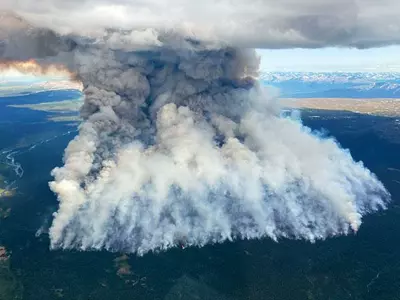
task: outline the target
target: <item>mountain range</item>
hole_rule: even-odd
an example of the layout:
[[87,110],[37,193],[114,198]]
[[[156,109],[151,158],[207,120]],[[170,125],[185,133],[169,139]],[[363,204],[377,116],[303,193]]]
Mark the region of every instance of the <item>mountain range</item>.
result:
[[357,73],[335,72],[330,73],[324,72],[262,72],[260,76],[261,82],[265,85],[274,87],[279,89],[281,97],[315,98],[400,98],[400,73]]

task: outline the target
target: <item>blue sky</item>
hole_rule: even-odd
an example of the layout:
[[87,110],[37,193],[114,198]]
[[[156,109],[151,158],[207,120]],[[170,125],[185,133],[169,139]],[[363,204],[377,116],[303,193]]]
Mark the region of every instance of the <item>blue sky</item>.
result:
[[306,49],[265,50],[257,50],[261,57],[261,69],[264,71],[337,71],[362,72],[367,71],[385,72],[390,71],[400,72],[400,46],[393,46],[389,47],[377,48],[360,50],[356,49],[340,48]]

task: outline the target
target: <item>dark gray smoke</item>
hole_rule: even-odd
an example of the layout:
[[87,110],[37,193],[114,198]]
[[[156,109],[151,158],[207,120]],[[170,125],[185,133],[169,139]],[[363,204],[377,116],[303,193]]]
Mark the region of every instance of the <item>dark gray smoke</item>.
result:
[[65,151],[63,167],[54,169],[50,188],[57,194],[60,205],[50,230],[51,248],[105,249],[133,252],[140,254],[181,244],[201,246],[227,240],[269,237],[275,240],[282,237],[314,240],[358,230],[363,215],[385,207],[388,195],[382,184],[361,162],[354,162],[349,152],[343,149],[332,139],[321,139],[297,121],[281,117],[278,103],[263,90],[256,80],[259,59],[253,50],[236,48],[219,43],[209,43],[180,35],[173,31],[144,30],[140,31],[120,31],[110,30],[100,39],[93,40],[74,37],[59,37],[62,51],[42,61],[65,62],[84,84],[85,101],[81,113],[84,120],[79,129],[79,134],[69,145]]
[[85,87],[85,103],[82,109],[83,122],[79,136],[65,149],[65,166],[52,172],[56,179],[50,185],[53,191],[59,195],[60,206],[50,231],[52,247],[121,250],[142,254],[155,249],[166,249],[180,243],[198,246],[237,238],[286,237],[313,240],[358,229],[363,214],[385,206],[386,192],[380,181],[359,163],[355,163],[348,152],[340,149],[334,140],[318,138],[296,121],[281,118],[277,104],[265,94],[254,78],[257,74],[259,61],[254,51],[209,45],[175,36],[160,35],[161,45],[145,51],[126,51],[99,46],[76,52],[77,71]]

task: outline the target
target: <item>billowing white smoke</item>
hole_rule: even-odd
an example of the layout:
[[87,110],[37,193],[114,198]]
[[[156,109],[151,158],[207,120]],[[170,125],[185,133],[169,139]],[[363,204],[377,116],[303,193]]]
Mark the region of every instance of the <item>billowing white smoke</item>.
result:
[[85,87],[85,103],[82,109],[83,122],[79,134],[69,145],[65,152],[65,165],[52,171],[55,179],[49,184],[61,203],[50,230],[51,248],[107,249],[134,252],[140,255],[150,251],[169,248],[179,244],[202,246],[206,244],[239,238],[246,239],[269,237],[276,240],[281,237],[306,239],[311,241],[358,230],[363,215],[384,207],[389,195],[376,177],[360,163],[354,162],[349,152],[340,148],[333,139],[322,139],[294,120],[280,117],[279,109],[274,100],[268,97],[252,77],[257,74],[259,61],[253,51],[230,48],[211,48],[191,40],[180,40],[168,35],[162,39],[163,47],[157,46],[150,51],[129,51],[114,50],[97,45],[75,53],[78,75]]

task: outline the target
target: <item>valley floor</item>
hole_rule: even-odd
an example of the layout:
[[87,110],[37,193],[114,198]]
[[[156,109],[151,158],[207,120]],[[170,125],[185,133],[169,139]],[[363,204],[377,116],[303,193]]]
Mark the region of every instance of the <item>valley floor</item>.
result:
[[279,101],[283,107],[290,108],[306,109],[327,110],[347,111],[364,114],[384,116],[400,116],[400,99],[382,98],[365,99],[343,98],[284,98]]

